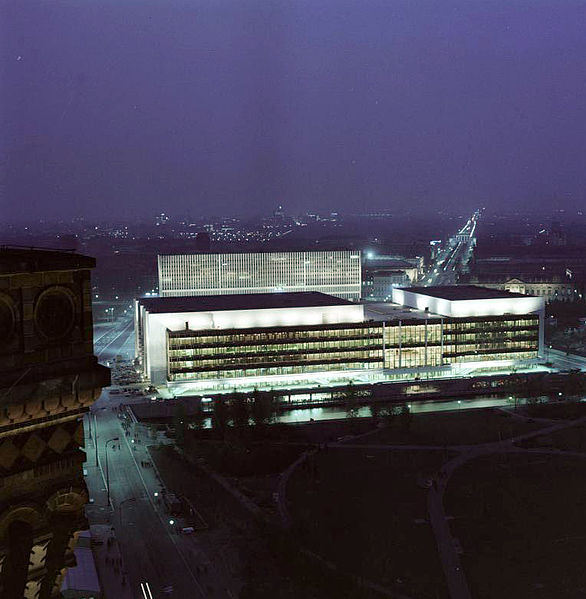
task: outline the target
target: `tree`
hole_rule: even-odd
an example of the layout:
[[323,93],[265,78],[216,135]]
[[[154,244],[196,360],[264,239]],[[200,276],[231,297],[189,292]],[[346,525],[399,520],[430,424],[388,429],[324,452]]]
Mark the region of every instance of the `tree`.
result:
[[413,416],[410,409],[409,405],[403,404],[401,407],[399,415],[399,419],[402,430],[408,431],[410,428],[412,422]]
[[223,396],[219,396],[214,399],[213,404],[212,427],[222,436],[225,434],[228,423],[229,416],[227,403],[225,398]]
[[384,419],[387,426],[392,425],[398,415],[399,409],[397,406],[385,406],[380,409],[379,415]]
[[359,408],[357,395],[356,390],[352,382],[350,382],[346,390],[345,394],[345,398],[346,418],[354,419],[358,417],[358,412]]
[[233,396],[230,402],[230,416],[234,427],[240,429],[244,428],[249,426],[249,409],[248,400],[245,395]]
[[260,392],[255,389],[251,399],[251,418],[256,426],[264,426],[270,424],[274,421],[275,413],[275,399],[273,393],[269,392]]
[[531,397],[537,397],[543,395],[545,386],[544,383],[544,378],[541,374],[540,376],[534,375],[528,375],[526,379],[525,388],[526,393]]
[[202,406],[201,401],[198,401],[195,407],[195,409],[191,419],[192,424],[194,429],[198,430],[202,430],[205,426],[206,416]]
[[571,396],[575,396],[579,395],[583,393],[586,386],[586,379],[584,373],[577,371],[573,371],[565,375],[563,386],[565,394]]
[[154,425],[152,425],[148,427],[148,429],[150,438],[153,442],[157,440],[158,436],[158,432],[156,426]]
[[378,419],[381,414],[381,407],[378,403],[374,402],[369,405],[369,410],[372,418],[376,420]]
[[175,406],[173,416],[173,421],[175,429],[176,435],[176,443],[178,447],[184,447],[185,441],[185,434],[187,429],[186,410],[183,401],[179,401]]

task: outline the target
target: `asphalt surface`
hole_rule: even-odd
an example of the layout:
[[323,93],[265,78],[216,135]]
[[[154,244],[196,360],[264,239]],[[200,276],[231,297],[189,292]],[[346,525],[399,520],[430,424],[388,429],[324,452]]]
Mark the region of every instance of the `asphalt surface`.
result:
[[[230,598],[237,596],[231,589],[232,582],[224,564],[211,562],[196,535],[182,535],[178,529],[170,524],[171,518],[162,502],[154,496],[157,491],[161,497],[162,486],[155,469],[143,467],[141,463],[151,459],[145,447],[150,439],[138,435],[136,444],[132,442],[134,435],[126,436],[117,412],[111,409],[118,401],[105,392],[93,407],[92,440],[86,439],[88,459],[86,466],[88,487],[94,502],[87,510],[90,523],[110,524],[113,528],[123,561],[128,586],[134,598],[146,599],[140,585],[148,584],[154,599],[165,597],[173,599],[195,599],[210,597]],[[99,466],[95,466],[94,441],[97,430]],[[107,502],[106,484],[109,472],[110,507]],[[105,442],[116,437],[120,440],[108,443],[107,468]],[[101,573],[101,578],[109,576],[109,572]],[[98,562],[98,568],[109,568]],[[106,599],[118,599],[114,596]]]
[[471,237],[469,242],[460,241],[455,246],[450,246],[439,252],[427,275],[422,279],[421,285],[428,286],[453,285],[457,283],[458,275],[462,269],[464,263],[468,261],[472,252],[476,225],[476,221],[473,215],[467,222],[466,225],[459,230],[457,234],[469,234]]
[[107,365],[112,362],[119,354],[124,360],[134,359],[134,321],[132,316],[117,318],[114,322],[106,323],[101,323],[94,326],[94,352],[100,363]]

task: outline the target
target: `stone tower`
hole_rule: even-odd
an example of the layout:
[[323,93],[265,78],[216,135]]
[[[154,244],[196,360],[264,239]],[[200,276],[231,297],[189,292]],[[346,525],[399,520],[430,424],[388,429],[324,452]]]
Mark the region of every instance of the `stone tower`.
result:
[[58,597],[65,568],[74,564],[73,547],[77,531],[86,528],[84,513],[87,496],[83,475],[84,449],[83,416],[110,380],[109,371],[98,364],[93,352],[90,271],[96,265],[93,258],[65,252],[0,247],[0,597],[35,599]]

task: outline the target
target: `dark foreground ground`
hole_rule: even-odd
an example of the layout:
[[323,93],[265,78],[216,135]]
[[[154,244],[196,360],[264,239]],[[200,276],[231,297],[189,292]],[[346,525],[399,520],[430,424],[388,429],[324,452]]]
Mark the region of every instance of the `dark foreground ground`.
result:
[[[443,503],[473,598],[521,597],[586,597],[586,571],[578,562],[586,549],[585,506],[586,443],[583,403],[569,404],[530,406],[522,411],[485,410],[419,415],[408,418],[367,419],[314,423],[302,426],[268,427],[266,431],[230,430],[220,438],[209,432],[190,434],[185,444],[188,461],[168,447],[151,451],[169,488],[190,498],[207,521],[209,530],[196,533],[217,549],[217,559],[229,559],[242,584],[241,597],[369,597],[396,596],[437,599],[447,597],[446,579],[427,511],[427,496],[431,480],[457,456],[465,458],[448,480]],[[299,465],[291,471],[282,500],[290,516],[290,527],[283,533],[276,497],[281,473],[300,458]],[[261,516],[255,516],[199,466],[221,473],[231,487],[258,507]],[[379,586],[384,592],[357,586],[356,577]],[[547,433],[552,424],[573,426]]]

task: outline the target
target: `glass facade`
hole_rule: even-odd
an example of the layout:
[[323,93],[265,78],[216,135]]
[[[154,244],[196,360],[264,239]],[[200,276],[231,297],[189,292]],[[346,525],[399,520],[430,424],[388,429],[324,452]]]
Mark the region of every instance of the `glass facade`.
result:
[[539,316],[531,315],[466,318],[436,318],[384,322],[374,322],[245,329],[167,331],[167,360],[168,380],[174,381],[268,376],[351,370],[370,370],[375,369],[402,370],[435,368],[459,363],[504,360],[529,360],[537,357],[539,346]]
[[322,371],[383,368],[382,324],[365,323],[246,329],[195,331],[167,331],[168,355],[168,379],[174,381],[196,378],[234,378],[246,376],[288,375]]
[[452,363],[472,361],[518,359],[525,359],[535,357],[539,347],[539,320],[537,315],[524,315],[512,316],[459,319],[448,319],[444,325],[444,359]]
[[444,364],[442,354],[442,320],[414,320],[412,321],[399,321],[387,323],[384,330],[385,350],[385,369],[406,369],[426,367],[436,367]]
[[159,282],[159,293],[161,297],[241,294],[306,291],[316,291],[353,301],[359,301],[361,293],[361,268],[360,251],[337,251],[275,252],[216,254],[159,255],[158,260]]

